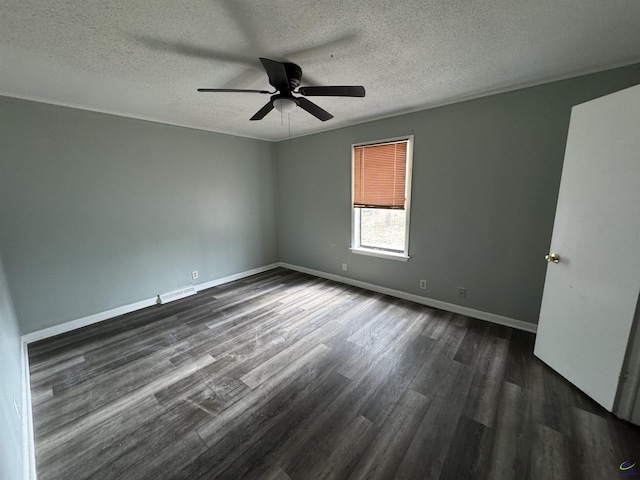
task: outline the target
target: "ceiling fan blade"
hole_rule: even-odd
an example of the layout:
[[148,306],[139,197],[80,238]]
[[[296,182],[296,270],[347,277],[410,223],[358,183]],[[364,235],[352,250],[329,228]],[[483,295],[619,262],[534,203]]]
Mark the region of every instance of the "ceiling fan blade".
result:
[[306,111],[322,121],[326,121],[334,117],[332,115],[317,105],[307,99],[303,97],[297,97],[296,99],[300,107]]
[[264,90],[260,90],[238,89],[232,89],[218,88],[220,89],[212,88],[198,88],[197,91],[200,92],[231,92],[238,93],[236,92],[245,93],[253,93],[268,94],[272,94],[276,92],[271,92]]
[[284,64],[276,61],[260,57],[259,58],[265,69],[269,78],[269,83],[281,92],[285,92],[290,90],[289,81],[287,73]]
[[260,120],[262,119],[274,108],[272,102],[270,101],[257,112],[250,120]]
[[365,88],[362,86],[308,86],[306,87],[300,87],[297,92],[306,96],[327,96],[350,97],[365,97]]

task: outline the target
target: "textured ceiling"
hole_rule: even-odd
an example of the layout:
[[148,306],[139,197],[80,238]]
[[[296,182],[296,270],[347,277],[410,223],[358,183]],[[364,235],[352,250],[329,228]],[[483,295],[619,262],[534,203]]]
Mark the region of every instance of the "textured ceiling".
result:
[[[171,0],[0,0],[0,94],[124,115],[178,125],[262,139],[279,140],[460,100],[640,61],[640,0],[403,0],[276,0],[268,1],[234,0],[178,2]],[[298,108],[288,118],[273,110],[263,121],[252,122],[248,119],[269,100],[267,94],[197,93],[197,87],[271,89],[257,57],[296,62],[303,68],[303,85],[365,85],[366,98],[339,98],[317,97],[311,99],[336,117],[324,123]]]

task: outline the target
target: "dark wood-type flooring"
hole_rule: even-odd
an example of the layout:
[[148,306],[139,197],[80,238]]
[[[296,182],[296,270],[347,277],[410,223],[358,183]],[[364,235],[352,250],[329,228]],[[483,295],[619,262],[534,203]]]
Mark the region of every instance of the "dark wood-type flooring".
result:
[[534,335],[283,269],[276,270],[217,287],[179,301],[143,310],[29,345],[38,479],[85,479],[362,479],[387,478],[435,480],[488,479],[620,479],[619,465],[625,460],[640,461],[640,430],[606,412],[533,356]]

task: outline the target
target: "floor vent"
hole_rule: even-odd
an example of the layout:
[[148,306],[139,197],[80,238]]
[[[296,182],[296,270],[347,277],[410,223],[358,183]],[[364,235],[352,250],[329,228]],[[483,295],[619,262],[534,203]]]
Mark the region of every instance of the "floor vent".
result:
[[158,303],[163,304],[193,295],[194,295],[198,292],[194,286],[188,286],[174,291],[158,295]]

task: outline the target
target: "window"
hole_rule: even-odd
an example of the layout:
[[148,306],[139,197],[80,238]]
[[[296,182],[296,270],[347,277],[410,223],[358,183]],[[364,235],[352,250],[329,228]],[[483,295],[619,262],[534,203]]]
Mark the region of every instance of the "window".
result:
[[371,143],[352,145],[352,252],[406,261],[408,257],[409,213],[412,162],[412,151],[413,135]]

